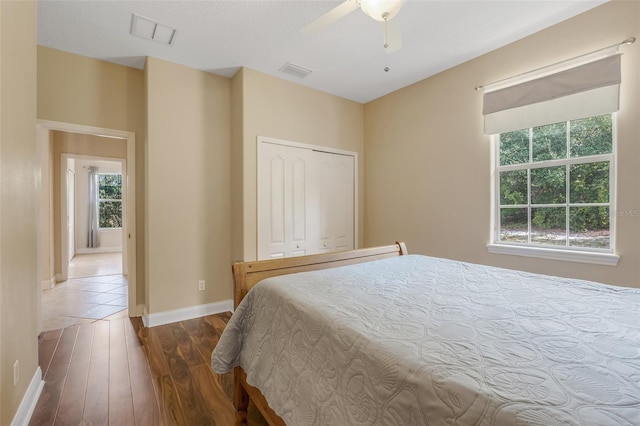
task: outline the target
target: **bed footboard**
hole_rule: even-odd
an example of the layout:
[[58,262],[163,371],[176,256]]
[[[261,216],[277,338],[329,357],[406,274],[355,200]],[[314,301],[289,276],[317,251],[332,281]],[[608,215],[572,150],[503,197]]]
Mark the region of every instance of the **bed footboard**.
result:
[[[397,242],[393,245],[354,250],[288,258],[236,263],[232,266],[234,278],[234,306],[237,307],[248,291],[260,281],[266,278],[300,272],[304,272],[360,263],[408,254],[406,246],[403,242]],[[271,426],[285,426],[285,422],[271,409],[260,390],[248,384],[246,380],[246,374],[242,368],[234,367],[234,395],[233,399],[236,419],[236,425],[246,425],[248,405],[251,401]]]
[[260,281],[266,278],[293,273],[317,270],[365,262],[408,254],[406,246],[403,242],[397,242],[392,245],[346,251],[286,258],[233,263],[232,267],[234,279],[234,306],[236,307],[252,287]]

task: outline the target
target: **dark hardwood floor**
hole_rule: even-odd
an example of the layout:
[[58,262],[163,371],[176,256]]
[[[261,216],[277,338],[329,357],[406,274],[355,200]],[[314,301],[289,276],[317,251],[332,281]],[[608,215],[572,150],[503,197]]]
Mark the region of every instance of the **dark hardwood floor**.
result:
[[[39,361],[43,374],[45,385],[29,425],[234,425],[234,412],[232,404],[233,372],[218,376],[210,369],[210,356],[230,316],[230,312],[149,328],[143,326],[140,318],[129,318],[125,312],[88,324],[75,325],[64,329],[45,332],[39,337]],[[255,410],[251,410],[249,420],[252,424],[266,424]]]

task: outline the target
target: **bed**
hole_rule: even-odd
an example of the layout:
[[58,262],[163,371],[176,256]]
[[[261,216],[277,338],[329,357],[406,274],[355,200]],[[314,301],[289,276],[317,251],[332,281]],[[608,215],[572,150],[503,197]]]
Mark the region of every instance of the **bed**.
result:
[[237,424],[244,424],[249,398],[272,425],[621,425],[640,426],[640,290],[521,272],[419,255],[409,255],[403,243],[340,253],[234,264],[236,309],[212,355],[212,369],[221,374],[234,369],[235,382],[234,397]]

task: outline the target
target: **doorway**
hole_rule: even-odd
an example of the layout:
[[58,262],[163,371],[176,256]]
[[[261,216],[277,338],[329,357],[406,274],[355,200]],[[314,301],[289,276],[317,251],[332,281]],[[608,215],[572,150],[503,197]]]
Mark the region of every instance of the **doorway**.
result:
[[[124,184],[127,180],[126,159],[61,153],[60,158],[60,244],[62,248],[59,263],[61,272],[56,282],[63,282],[70,278],[85,278],[93,274],[97,276],[101,275],[120,274],[128,276],[125,248],[127,241],[124,225],[127,221],[127,189]],[[85,141],[85,137],[55,135],[54,140],[56,144],[60,144],[62,138]],[[116,256],[94,256],[102,253],[119,253],[121,258],[116,263]],[[99,139],[93,138],[88,140],[93,143],[110,143],[110,139]],[[124,142],[120,140],[121,150],[124,156]]]
[[[42,280],[42,289],[62,290],[63,286],[59,283],[64,282],[68,294],[57,296],[59,304],[65,300],[78,299],[72,305],[80,322],[110,315],[109,311],[127,309],[130,316],[139,315],[136,294],[135,209],[135,134],[130,132],[63,123],[38,120],[38,143],[42,165],[39,230],[39,275]],[[115,225],[113,229],[104,229],[105,225],[101,224],[103,246],[99,251],[76,243],[86,241],[86,214],[78,207],[82,200],[77,196],[86,190],[87,162],[105,161],[118,164],[120,171],[107,170],[102,163],[102,170],[110,174],[122,173],[121,200],[105,200],[113,204],[120,204],[122,215],[121,223]],[[60,133],[84,137],[85,148],[92,152],[100,152],[94,141],[101,140],[105,145],[112,141],[123,145],[126,159],[100,158],[96,156],[54,154],[54,138]],[[42,332],[44,303],[40,303],[39,322]],[[90,299],[82,299],[78,297],[83,291]],[[53,173],[57,161],[59,165],[59,172]],[[54,214],[56,202],[60,213]],[[69,149],[69,145],[64,145],[63,151]],[[114,239],[119,240],[120,244],[114,244]],[[59,187],[56,193],[56,183]],[[49,200],[48,204],[42,200]]]

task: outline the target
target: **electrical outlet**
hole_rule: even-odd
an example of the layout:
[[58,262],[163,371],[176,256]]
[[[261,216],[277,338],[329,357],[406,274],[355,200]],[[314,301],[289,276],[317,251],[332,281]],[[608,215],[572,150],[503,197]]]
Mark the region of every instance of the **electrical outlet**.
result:
[[205,280],[200,280],[198,283],[198,287],[199,291],[204,291],[205,289]]
[[15,387],[19,380],[19,360],[16,360],[13,365],[13,384]]

